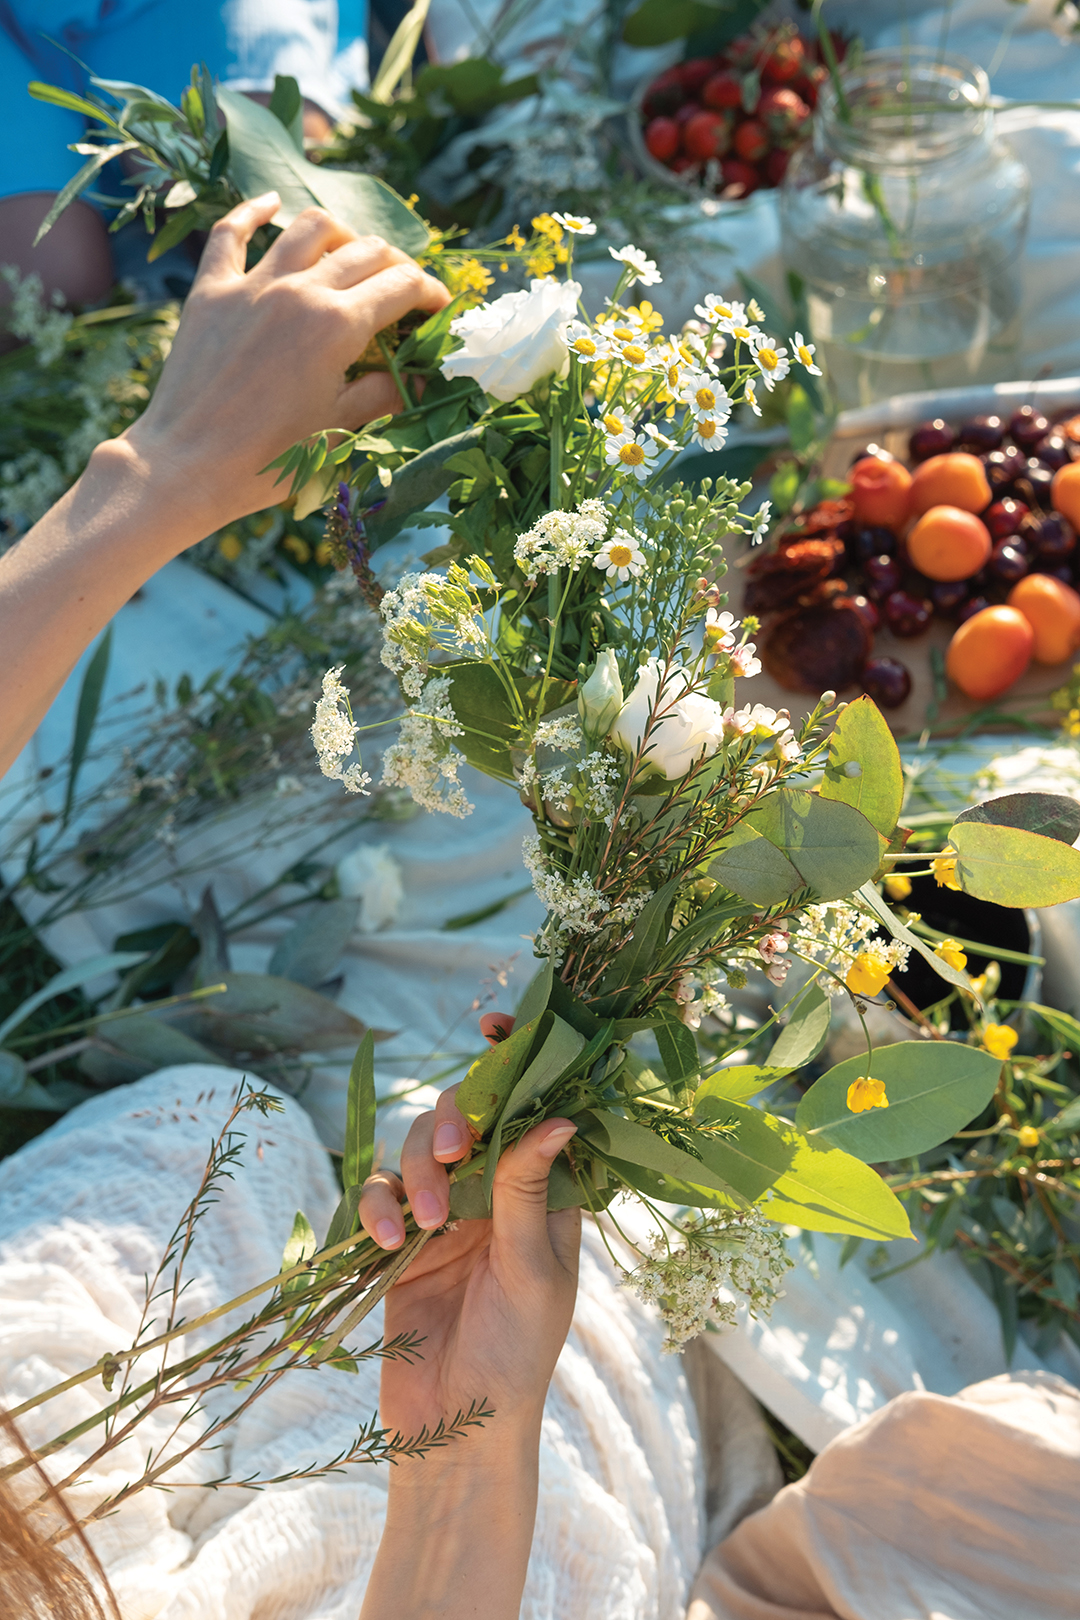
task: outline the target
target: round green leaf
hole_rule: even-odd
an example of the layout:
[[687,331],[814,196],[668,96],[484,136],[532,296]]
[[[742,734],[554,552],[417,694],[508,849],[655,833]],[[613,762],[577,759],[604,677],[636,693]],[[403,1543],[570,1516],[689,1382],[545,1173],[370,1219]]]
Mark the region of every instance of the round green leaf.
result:
[[867,695],[849,704],[837,721],[830,741],[828,761],[819,791],[823,798],[844,802],[860,811],[883,836],[890,837],[897,824],[903,801],[903,775],[899,751],[888,725],[878,708]]
[[1043,907],[1080,897],[1080,851],[1056,839],[1013,827],[971,820],[955,823],[948,835],[950,845],[957,851],[957,875],[965,891],[985,900],[1011,907]]
[[[865,1053],[844,1061],[826,1073],[805,1093],[796,1110],[796,1125],[811,1140],[823,1140],[870,1164],[902,1159],[931,1150],[967,1126],[989,1102],[1001,1072],[1001,1061],[984,1051],[952,1041],[904,1041],[875,1050],[869,1060]],[[858,1077],[868,1075],[883,1081],[890,1106],[853,1114],[846,1105],[847,1090]]]
[[847,898],[875,873],[880,863],[884,840],[866,816],[849,804],[800,789],[779,788],[744,820],[786,856],[819,901]]
[[746,820],[739,823],[709,867],[709,875],[727,889],[756,906],[769,906],[780,903],[803,886],[799,872],[779,849]]

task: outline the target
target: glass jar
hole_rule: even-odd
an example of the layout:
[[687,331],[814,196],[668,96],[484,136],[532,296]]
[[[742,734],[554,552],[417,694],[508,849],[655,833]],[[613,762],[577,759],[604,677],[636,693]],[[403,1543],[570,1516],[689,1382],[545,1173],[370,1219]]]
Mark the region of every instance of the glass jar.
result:
[[1028,220],[1029,180],[1023,165],[995,134],[986,74],[968,62],[924,48],[870,51],[842,80],[842,96],[830,80],[820,95],[811,142],[794,154],[779,199],[785,265],[805,284],[809,325],[842,404],[864,404],[896,393],[1005,379],[1018,364],[1020,257]]

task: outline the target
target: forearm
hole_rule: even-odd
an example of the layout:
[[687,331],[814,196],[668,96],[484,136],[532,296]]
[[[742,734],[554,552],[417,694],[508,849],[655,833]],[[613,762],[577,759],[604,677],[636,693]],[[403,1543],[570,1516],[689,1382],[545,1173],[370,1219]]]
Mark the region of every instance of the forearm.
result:
[[444,1451],[430,1453],[427,1460],[398,1463],[391,1474],[387,1521],[363,1605],[361,1620],[435,1620],[518,1620],[536,1513],[539,1433],[539,1420],[511,1436],[490,1431],[454,1442]]
[[174,556],[203,536],[199,524],[206,519],[160,472],[154,472],[126,439],[99,445],[83,475],[54,508],[0,560],[0,642],[4,655],[3,704],[0,708],[0,775],[5,773],[33,733],[82,651],[149,577]]

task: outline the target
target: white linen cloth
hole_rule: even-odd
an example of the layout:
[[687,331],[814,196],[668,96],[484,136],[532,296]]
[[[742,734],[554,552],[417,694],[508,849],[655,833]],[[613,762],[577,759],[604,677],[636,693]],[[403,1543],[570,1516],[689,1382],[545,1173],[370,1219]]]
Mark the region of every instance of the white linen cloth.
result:
[[[647,1308],[621,1287],[596,1228],[586,1222],[575,1320],[552,1381],[543,1424],[538,1518],[522,1615],[528,1620],[674,1620],[682,1614],[705,1543],[705,1471],[694,1408],[680,1359],[661,1355],[662,1330]],[[377,1409],[378,1363],[367,1362],[356,1376],[326,1369],[289,1374],[227,1433],[222,1450],[196,1455],[178,1471],[187,1486],[171,1495],[145,1489],[91,1533],[127,1620],[356,1620],[384,1519],[387,1468],[367,1466],[257,1493],[204,1483],[219,1474],[272,1474],[335,1455]],[[232,1071],[193,1065],[163,1071],[83,1105],[0,1165],[0,1398],[10,1407],[132,1341],[144,1295],[144,1282],[195,1187],[240,1077]],[[243,1162],[199,1227],[184,1305],[188,1320],[277,1271],[297,1205],[323,1234],[337,1196],[326,1155],[304,1110],[286,1098],[284,1115],[246,1117]],[[724,1524],[776,1489],[775,1460],[758,1424],[731,1469]],[[78,1423],[109,1399],[96,1380],[27,1415],[20,1426],[33,1444]],[[155,1420],[97,1473],[77,1499],[90,1504],[140,1470],[147,1445],[166,1440],[166,1425]],[[354,1343],[368,1344],[381,1332],[381,1309],[364,1323]],[[477,1526],[478,1580],[483,1578],[483,1526]],[[733,1393],[734,1411],[747,1422],[746,1398]]]

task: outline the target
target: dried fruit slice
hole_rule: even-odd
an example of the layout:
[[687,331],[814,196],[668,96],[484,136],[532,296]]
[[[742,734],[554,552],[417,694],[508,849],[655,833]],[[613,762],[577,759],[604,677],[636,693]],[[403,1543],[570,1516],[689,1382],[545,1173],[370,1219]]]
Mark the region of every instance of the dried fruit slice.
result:
[[787,690],[817,695],[825,689],[840,691],[857,684],[872,645],[872,636],[862,615],[850,597],[841,597],[828,605],[798,610],[786,615],[775,623],[764,642],[762,658],[769,675]]

